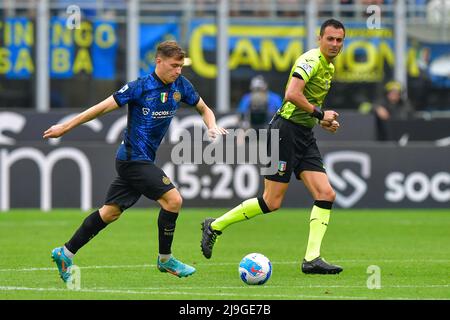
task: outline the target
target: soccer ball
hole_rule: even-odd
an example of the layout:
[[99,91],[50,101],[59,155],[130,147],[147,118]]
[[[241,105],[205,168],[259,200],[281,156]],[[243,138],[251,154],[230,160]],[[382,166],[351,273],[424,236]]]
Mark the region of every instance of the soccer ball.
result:
[[246,284],[253,285],[261,285],[267,282],[271,276],[272,272],[272,265],[269,259],[265,256],[259,253],[250,253],[244,257],[241,261],[239,265],[239,273],[240,277]]

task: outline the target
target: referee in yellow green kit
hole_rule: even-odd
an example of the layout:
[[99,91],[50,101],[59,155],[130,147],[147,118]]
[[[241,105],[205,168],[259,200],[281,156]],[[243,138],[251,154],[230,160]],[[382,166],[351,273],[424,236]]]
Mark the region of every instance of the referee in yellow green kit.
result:
[[270,130],[279,129],[279,148],[280,152],[277,173],[265,176],[263,196],[246,200],[231,210],[216,219],[207,217],[202,223],[202,233],[201,248],[204,256],[209,259],[217,236],[221,235],[225,228],[234,223],[250,219],[260,214],[272,212],[280,208],[289,184],[292,172],[296,178],[302,181],[311,194],[314,200],[310,218],[310,229],[307,249],[301,268],[304,273],[311,274],[339,274],[343,269],[339,266],[333,265],[325,261],[320,254],[321,243],[327,228],[333,203],[335,199],[335,193],[329,182],[317,144],[312,129],[316,124],[320,124],[322,128],[334,133],[340,127],[337,121],[338,113],[332,110],[322,111],[322,104],[329,90],[334,71],[333,59],[341,52],[345,36],[345,28],[342,23],[333,19],[325,21],[321,26],[319,40],[320,46],[305,53],[297,59],[290,73],[282,106],[277,112],[270,125],[268,146],[270,146]]

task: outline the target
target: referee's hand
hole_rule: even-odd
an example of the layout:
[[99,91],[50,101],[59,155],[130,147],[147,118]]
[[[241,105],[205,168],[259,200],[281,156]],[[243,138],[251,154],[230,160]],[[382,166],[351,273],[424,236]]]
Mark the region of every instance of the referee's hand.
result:
[[338,113],[332,110],[326,110],[328,111],[324,111],[324,116],[322,120],[324,121],[333,122],[331,121],[336,120],[339,115]]
[[320,126],[324,129],[330,132],[335,133],[338,129],[340,126],[339,122],[335,120],[331,121],[326,121],[322,120],[321,122],[320,120]]

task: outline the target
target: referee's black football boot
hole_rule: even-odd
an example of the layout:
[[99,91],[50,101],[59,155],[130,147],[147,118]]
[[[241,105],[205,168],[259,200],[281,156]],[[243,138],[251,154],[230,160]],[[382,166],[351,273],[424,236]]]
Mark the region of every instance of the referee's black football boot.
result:
[[339,266],[335,265],[333,265],[327,262],[322,258],[320,256],[310,261],[309,262],[304,259],[302,265],[302,272],[306,274],[338,274],[343,271],[343,268]]
[[216,230],[212,230],[211,225],[211,223],[216,220],[213,218],[207,218],[201,223],[202,229],[201,250],[206,259],[210,259],[212,254],[212,250],[215,243],[217,239],[217,236],[221,235],[222,232]]

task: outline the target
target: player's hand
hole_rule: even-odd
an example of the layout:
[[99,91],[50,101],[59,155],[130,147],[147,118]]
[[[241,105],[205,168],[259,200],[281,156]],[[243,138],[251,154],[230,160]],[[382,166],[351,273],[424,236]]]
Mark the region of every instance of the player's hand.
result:
[[228,132],[226,129],[219,127],[215,126],[217,127],[213,127],[209,129],[208,130],[208,136],[210,140],[211,141],[213,141],[218,137],[216,136],[228,134]]
[[324,121],[333,122],[331,121],[336,120],[339,115],[338,113],[332,110],[326,110],[328,111],[324,111],[324,116],[322,120]]
[[320,122],[320,126],[324,129],[330,132],[335,133],[338,129],[340,126],[339,122],[335,120],[331,121],[327,121],[321,120]]
[[44,132],[43,138],[45,139],[48,138],[56,138],[60,137],[65,134],[65,126],[62,124],[58,124],[52,126]]

